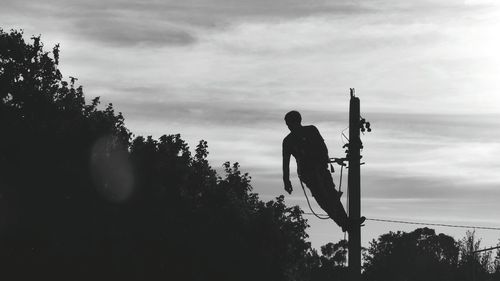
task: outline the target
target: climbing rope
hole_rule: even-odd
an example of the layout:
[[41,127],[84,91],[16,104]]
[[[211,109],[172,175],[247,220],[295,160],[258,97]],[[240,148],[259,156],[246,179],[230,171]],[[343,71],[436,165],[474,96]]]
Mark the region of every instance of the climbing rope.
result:
[[343,167],[345,166],[341,165],[341,169],[339,183],[339,192],[341,192],[342,181],[343,169]]
[[299,179],[306,199],[310,210],[311,210],[312,214],[314,214],[318,219],[322,219],[324,220],[329,219],[331,218],[327,215],[325,216],[321,216],[314,212],[314,211],[311,205],[306,192],[305,189],[303,182]]
[[[312,214],[318,218],[319,219],[324,219],[322,220],[330,219],[330,216],[328,215],[320,215],[316,213],[313,209],[311,205],[306,191],[302,180],[299,178],[300,183],[304,193],[308,206]],[[341,166],[341,169],[339,183],[339,192],[341,192],[342,183],[343,171],[343,165],[339,165]]]

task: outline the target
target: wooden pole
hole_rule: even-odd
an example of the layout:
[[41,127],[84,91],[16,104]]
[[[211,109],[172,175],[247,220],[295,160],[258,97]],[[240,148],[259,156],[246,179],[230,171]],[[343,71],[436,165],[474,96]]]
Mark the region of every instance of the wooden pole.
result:
[[[348,155],[349,167],[348,177],[349,213],[349,219],[355,221],[359,221],[360,217],[360,152],[361,147],[360,132],[360,102],[359,98],[355,97],[353,88],[350,88],[350,95],[349,124],[349,151]],[[361,281],[361,226],[357,224],[348,231],[348,264],[350,281]]]

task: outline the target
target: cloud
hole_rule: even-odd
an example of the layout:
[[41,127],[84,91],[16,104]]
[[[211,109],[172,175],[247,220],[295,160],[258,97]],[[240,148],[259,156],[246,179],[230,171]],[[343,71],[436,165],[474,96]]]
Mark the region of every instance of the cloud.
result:
[[[161,46],[182,46],[197,43],[197,38],[214,29],[220,31],[232,26],[250,22],[259,22],[278,23],[315,17],[346,20],[353,16],[363,22],[362,17],[366,17],[367,20],[384,18],[393,22],[386,27],[397,26],[409,21],[409,16],[427,17],[440,16],[444,13],[464,14],[472,9],[487,9],[494,3],[472,3],[466,4],[447,1],[439,4],[427,1],[420,1],[416,3],[402,3],[398,1],[376,1],[368,3],[361,1],[335,1],[317,0],[313,1],[281,0],[274,1],[260,0],[253,1],[239,0],[215,0],[199,1],[195,0],[177,1],[157,1],[153,0],[141,1],[136,0],[130,1],[112,0],[104,1],[74,1],[50,0],[42,2],[29,0],[22,0],[4,4],[0,14],[3,19],[1,24],[19,28],[27,27],[48,30],[116,47],[121,46],[125,47],[138,45]],[[361,28],[367,30],[365,34],[379,36],[384,34],[380,28],[370,30],[368,26]],[[359,32],[359,26],[353,25],[351,30]]]
[[[384,135],[389,139],[391,134],[396,139],[402,139],[413,140],[413,143],[428,144],[434,144],[437,142],[442,142],[446,145],[450,142],[458,142],[465,140],[469,142],[496,143],[498,138],[500,138],[500,132],[491,129],[500,125],[500,114],[480,114],[480,112],[473,114],[454,114],[422,113],[418,114],[410,113],[392,113],[368,112],[364,114],[368,120],[372,122],[374,128],[379,127]],[[389,145],[395,145],[395,144],[389,141]]]
[[[88,87],[110,83],[109,79],[122,78],[115,83],[123,83],[130,87],[136,83],[149,84],[161,82],[187,95],[213,96],[216,88],[238,99],[253,99],[283,107],[299,107],[323,111],[346,108],[340,103],[324,102],[345,99],[348,87],[356,87],[363,96],[364,107],[370,111],[446,113],[472,113],[476,111],[498,112],[500,101],[496,92],[500,58],[496,51],[500,45],[493,32],[498,26],[485,10],[497,11],[493,4],[467,5],[452,0],[437,4],[426,1],[403,3],[391,1],[379,1],[366,7],[367,3],[344,1],[318,1],[312,2],[282,1],[265,3],[249,1],[170,2],[143,1],[69,2],[52,0],[44,4],[18,0],[6,9],[25,11],[24,15],[5,14],[4,20],[13,23],[25,22],[35,24],[30,18],[45,18],[39,25],[40,30],[47,28],[63,41],[63,55],[79,61],[72,64],[81,67],[72,74],[85,80],[83,68],[89,68]],[[113,73],[118,69],[128,69],[116,75],[105,76],[91,73]],[[475,16],[479,10],[486,17]],[[58,42],[52,35],[50,41]]]
[[77,38],[115,47],[127,47],[139,45],[158,46],[170,46],[189,45],[195,43],[199,34],[215,28],[220,29],[237,22],[252,19],[281,19],[303,17],[319,14],[326,14],[330,13],[343,14],[358,13],[364,9],[358,4],[346,1],[333,4],[323,1],[304,2],[293,0],[267,1],[228,1],[224,0],[202,1],[122,1],[118,0],[102,1],[73,1],[51,0],[42,2],[21,0],[5,4],[0,12],[2,18],[1,25],[16,28],[38,29],[33,32],[48,31],[60,33]]
[[135,99],[123,100],[116,103],[117,108],[126,112],[128,116],[133,119],[154,120],[167,120],[185,125],[212,126],[216,127],[223,126],[237,127],[241,126],[253,128],[271,124],[281,123],[283,113],[272,107],[256,103],[241,103],[231,100],[225,101],[215,100],[211,102],[201,101],[193,101],[171,100],[155,101]]
[[104,18],[92,21],[89,21],[81,19],[75,23],[75,28],[79,34],[89,39],[101,42],[114,47],[129,47],[135,45],[161,46],[166,45],[180,46],[192,44],[196,42],[196,35],[192,33],[189,29],[180,27],[164,22],[152,22],[148,19],[136,18],[131,19],[126,17],[121,17],[117,18]]
[[[147,10],[139,3],[131,1],[66,1],[52,0],[42,3],[35,1],[17,1],[2,11],[18,11],[17,13],[7,12],[0,12],[4,19],[2,23],[14,28],[27,28],[31,30],[36,28],[35,32],[46,31],[59,34],[72,40],[93,42],[114,47],[123,47],[146,46],[154,47],[165,46],[180,46],[193,44],[196,40],[196,29],[191,25],[177,22],[155,10],[153,1]],[[164,7],[166,14],[169,10],[168,7]],[[37,22],[42,17],[43,21]]]

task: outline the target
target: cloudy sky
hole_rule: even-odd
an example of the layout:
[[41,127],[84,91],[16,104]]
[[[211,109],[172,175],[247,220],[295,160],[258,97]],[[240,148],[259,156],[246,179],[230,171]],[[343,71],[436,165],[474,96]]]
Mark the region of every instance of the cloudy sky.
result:
[[[126,116],[126,125],[137,135],[154,135],[179,133],[194,147],[201,138],[209,142],[211,165],[219,168],[224,161],[237,161],[252,176],[254,189],[266,201],[283,193],[281,178],[281,140],[288,133],[283,121],[284,113],[293,109],[301,111],[305,124],[315,124],[323,134],[332,156],[343,156],[341,132],[348,124],[349,88],[354,87],[361,100],[361,114],[372,123],[373,132],[363,136],[365,164],[362,168],[362,214],[370,218],[399,219],[423,222],[461,224],[500,227],[500,159],[500,93],[500,2],[484,0],[441,1],[355,0],[192,0],[174,1],[142,0],[72,1],[66,0],[24,1],[1,0],[0,28],[24,29],[26,36],[41,34],[48,50],[56,43],[61,43],[61,68],[64,75],[78,77],[88,99],[98,96],[105,102],[111,102]],[[315,247],[344,237],[334,224],[310,217],[310,239]],[[411,226],[368,221],[362,232],[363,244],[390,230],[414,230]],[[298,179],[293,175],[295,192],[286,198],[288,203],[307,207]],[[497,243],[500,232],[477,230],[485,247]],[[458,238],[464,236],[465,229],[435,228]]]

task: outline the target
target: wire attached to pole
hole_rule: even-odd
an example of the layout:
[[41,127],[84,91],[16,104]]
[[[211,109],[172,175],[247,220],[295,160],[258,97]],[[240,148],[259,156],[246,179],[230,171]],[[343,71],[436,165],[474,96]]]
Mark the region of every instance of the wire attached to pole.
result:
[[[299,178],[300,183],[304,193],[309,208],[313,215],[320,219],[327,220],[325,219],[330,219],[332,218],[328,215],[320,215],[315,212],[314,211],[311,205],[306,191],[303,183],[301,179]],[[343,173],[343,169],[344,165],[340,165],[341,167],[340,177],[339,182],[339,192],[341,192],[342,183]]]
[[342,181],[343,169],[343,167],[345,166],[341,165],[341,169],[339,183],[339,192],[341,192]]
[[299,179],[305,196],[307,201],[308,206],[312,213],[314,215],[319,219],[324,219],[322,220],[330,219],[330,216],[326,215],[327,216],[321,216],[314,212],[314,211],[311,205],[306,192],[305,189],[303,182]]

